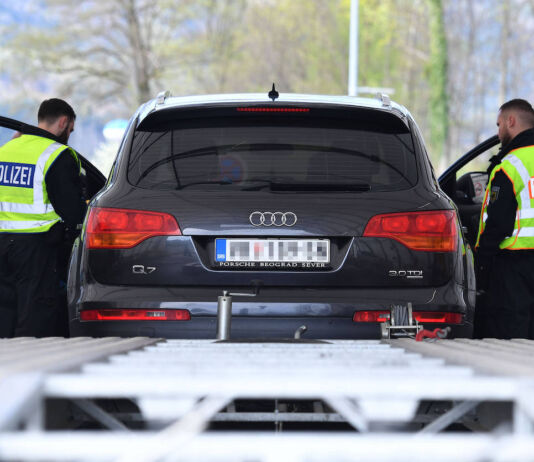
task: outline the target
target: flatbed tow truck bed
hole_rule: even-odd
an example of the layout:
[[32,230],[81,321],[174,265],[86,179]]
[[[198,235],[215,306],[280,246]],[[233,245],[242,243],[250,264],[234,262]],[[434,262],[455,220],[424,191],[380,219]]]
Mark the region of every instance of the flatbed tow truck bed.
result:
[[240,341],[91,338],[0,339],[0,460],[33,461],[312,461],[534,461],[534,340],[440,340],[417,342],[412,339],[365,341]]

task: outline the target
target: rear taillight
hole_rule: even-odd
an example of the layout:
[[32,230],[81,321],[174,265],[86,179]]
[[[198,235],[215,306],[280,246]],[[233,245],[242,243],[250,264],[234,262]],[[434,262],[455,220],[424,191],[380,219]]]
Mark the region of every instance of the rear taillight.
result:
[[416,320],[421,323],[435,323],[458,324],[462,323],[462,313],[440,312],[414,312],[413,315]]
[[455,211],[450,210],[436,211],[410,212],[378,215],[371,218],[367,225],[363,234],[364,237],[382,237],[394,239],[408,247],[414,250],[441,252],[451,252],[456,250],[458,235]]
[[[441,312],[436,312],[414,311],[413,316],[419,323],[434,323],[457,324],[461,324],[463,318],[461,313]],[[356,311],[353,316],[353,322],[384,322],[390,318],[390,311],[370,310]]]
[[86,234],[87,247],[91,249],[106,248],[130,248],[135,246],[145,239],[155,236],[168,235],[182,235],[175,218],[169,214],[158,212],[125,209],[103,208],[95,207],[90,209],[87,225]]
[[353,322],[384,322],[390,318],[390,311],[380,311],[370,310],[368,311],[359,311],[355,312],[353,318]]
[[91,309],[89,310],[84,310],[80,312],[80,320],[83,321],[187,321],[191,319],[190,312],[187,310],[182,309],[170,310],[156,310],[134,309]]

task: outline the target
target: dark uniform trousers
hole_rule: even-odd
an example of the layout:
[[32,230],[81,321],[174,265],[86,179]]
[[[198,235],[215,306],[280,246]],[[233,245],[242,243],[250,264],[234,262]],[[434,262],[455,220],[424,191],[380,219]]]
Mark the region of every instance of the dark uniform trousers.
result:
[[494,258],[488,280],[488,286],[491,292],[485,296],[485,304],[481,307],[477,302],[477,310],[485,311],[478,318],[483,319],[484,327],[484,337],[505,339],[518,338],[525,338],[534,339],[534,252],[518,250],[512,251],[503,250],[499,252]]
[[58,245],[57,232],[51,231],[43,233],[18,234],[0,233],[0,337],[24,336],[35,337],[41,337],[57,335],[60,318],[58,299],[59,282],[57,269],[58,259]]

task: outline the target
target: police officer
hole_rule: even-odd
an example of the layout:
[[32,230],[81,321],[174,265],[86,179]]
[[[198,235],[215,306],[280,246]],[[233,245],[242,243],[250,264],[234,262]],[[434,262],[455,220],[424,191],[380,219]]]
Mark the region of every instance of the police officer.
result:
[[477,273],[477,286],[486,293],[484,306],[477,306],[477,310],[483,310],[478,318],[483,320],[482,336],[506,339],[515,338],[534,338],[534,110],[526,100],[514,99],[501,106],[497,118],[498,134],[502,147],[493,164],[481,212],[479,232],[476,245]]
[[77,153],[66,145],[75,123],[76,115],[71,106],[63,100],[54,98],[41,102],[38,113],[38,126],[51,134],[50,138],[24,134],[14,138],[0,148],[0,337],[21,336],[42,337],[63,334],[59,329],[62,315],[58,301],[59,284],[58,273],[58,250],[63,240],[65,228],[76,230],[82,222],[86,208],[83,198],[80,175],[81,167]]

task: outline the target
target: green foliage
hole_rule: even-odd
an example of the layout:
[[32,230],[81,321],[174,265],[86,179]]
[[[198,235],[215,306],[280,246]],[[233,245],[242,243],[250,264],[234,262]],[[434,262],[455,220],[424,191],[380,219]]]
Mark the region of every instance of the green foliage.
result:
[[[4,46],[11,51],[12,62],[5,63],[4,68],[12,70],[12,79],[47,82],[47,92],[71,98],[81,113],[103,114],[107,117],[126,116],[138,105],[166,88],[176,95],[230,92],[267,91],[273,81],[281,92],[347,94],[350,0],[107,0],[79,0],[75,9],[71,0],[26,0],[46,5],[44,22],[17,30]],[[359,86],[394,87],[393,99],[407,106],[421,125],[424,133],[432,132],[432,145],[442,146],[446,135],[446,51],[440,0],[359,0]],[[433,108],[431,123],[427,123],[429,107]]]
[[396,35],[399,29],[394,6],[395,0],[360,0],[359,49],[360,56],[359,63],[359,86],[371,86],[375,87],[394,86],[396,90],[400,90],[400,85],[393,85],[396,83],[395,74],[398,70],[401,56],[396,43]]
[[288,92],[346,94],[347,79],[348,35],[350,2],[346,0],[317,1],[301,0],[279,0],[248,2],[248,7],[240,26],[240,33],[238,38],[240,54],[233,91],[265,91],[271,82],[276,82],[281,91]]
[[441,158],[445,153],[445,149],[448,135],[449,125],[449,100],[447,91],[448,77],[448,66],[447,41],[445,33],[443,14],[443,8],[441,0],[429,0],[431,16],[431,53],[429,79],[431,91],[430,96],[430,126],[431,144],[435,151],[435,159]]

